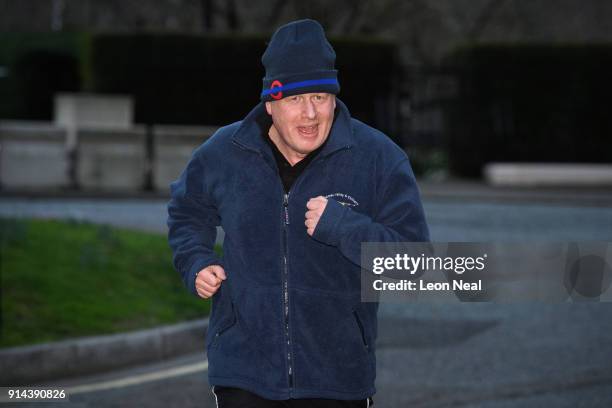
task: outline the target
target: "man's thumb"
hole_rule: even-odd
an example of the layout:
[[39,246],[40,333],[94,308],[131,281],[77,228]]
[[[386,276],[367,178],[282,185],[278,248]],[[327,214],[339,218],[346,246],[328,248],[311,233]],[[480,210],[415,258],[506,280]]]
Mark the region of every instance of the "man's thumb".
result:
[[224,280],[226,280],[226,275],[224,270],[223,267],[222,267],[218,265],[214,265],[212,266],[213,272],[217,278]]

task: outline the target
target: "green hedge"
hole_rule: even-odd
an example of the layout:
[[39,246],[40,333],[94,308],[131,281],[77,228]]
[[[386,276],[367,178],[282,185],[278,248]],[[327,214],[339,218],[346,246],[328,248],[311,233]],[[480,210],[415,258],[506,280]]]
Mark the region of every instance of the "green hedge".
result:
[[612,92],[612,45],[573,46],[519,45],[513,46],[483,45],[459,50],[446,61],[456,69],[459,86],[457,98],[446,108],[447,128],[449,139],[449,162],[453,173],[465,176],[478,176],[484,163],[492,161],[537,162],[609,162],[612,149],[612,123],[608,101]]
[[[223,125],[241,119],[258,102],[264,71],[260,61],[268,39],[261,36],[208,36],[169,34],[42,34],[4,35],[0,40],[0,48],[6,48],[0,55],[0,63],[6,61],[11,66],[9,78],[0,81],[0,95],[8,107],[0,112],[0,117],[49,120],[52,116],[51,96],[54,92],[80,90],[89,92],[133,95],[135,99],[135,122],[140,123]],[[394,94],[394,76],[398,70],[397,48],[393,43],[360,39],[332,39],[337,55],[342,100],[346,102],[354,116],[387,132],[392,136],[395,114],[392,98]]]
[[[264,72],[260,59],[266,47],[266,37],[208,37],[184,35],[164,35],[142,34],[138,35],[99,35],[93,37],[91,49],[92,91],[104,93],[127,93],[135,96],[135,121],[142,123],[184,123],[222,125],[241,119],[258,102]],[[339,39],[333,42],[336,49],[342,98],[357,117],[387,130],[391,121],[389,110],[384,109],[393,85],[392,74],[397,66],[396,49],[392,44]]]
[[183,35],[165,35],[141,34],[137,35],[97,35],[92,38],[91,61],[92,82],[88,86],[93,92],[131,94],[135,99],[135,122],[142,123],[204,124],[219,125],[239,120],[257,100],[260,89],[261,71],[258,63],[263,42],[252,39],[217,38]]
[[79,91],[81,84],[82,68],[86,65],[82,63],[85,59],[89,35],[81,33],[1,33],[0,38],[0,65],[6,69],[8,75],[0,79],[0,118],[49,120],[52,116],[52,107],[53,95],[58,92],[67,91]]

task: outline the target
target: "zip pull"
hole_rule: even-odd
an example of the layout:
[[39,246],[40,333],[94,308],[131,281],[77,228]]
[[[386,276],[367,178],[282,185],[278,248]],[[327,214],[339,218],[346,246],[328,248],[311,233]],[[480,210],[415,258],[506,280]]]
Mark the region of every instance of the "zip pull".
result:
[[288,199],[289,195],[287,192],[284,196],[283,207],[284,205],[285,217],[285,224],[288,225],[289,225],[289,221],[288,204]]

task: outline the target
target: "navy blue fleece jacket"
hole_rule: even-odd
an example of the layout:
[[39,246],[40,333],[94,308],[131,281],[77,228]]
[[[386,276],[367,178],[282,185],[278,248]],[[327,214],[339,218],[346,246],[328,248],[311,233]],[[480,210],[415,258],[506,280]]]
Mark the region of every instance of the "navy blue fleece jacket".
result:
[[[196,150],[181,176],[171,186],[171,200],[168,206],[169,243],[174,253],[174,264],[190,291],[195,294],[195,274],[210,264],[223,264],[227,277],[214,297],[206,344],[208,353],[210,384],[243,388],[269,399],[309,398],[362,399],[375,393],[375,343],[377,335],[377,303],[360,303],[360,250],[362,241],[427,241],[429,236],[416,182],[407,155],[382,133],[352,118],[344,104],[337,99],[338,111],[327,142],[285,195],[272,151],[260,134],[257,117],[267,114],[262,102],[243,120],[222,128]],[[308,235],[304,224],[307,200],[317,196],[327,196],[328,203],[312,237]],[[213,246],[218,224],[225,230],[222,260],[214,255]]]

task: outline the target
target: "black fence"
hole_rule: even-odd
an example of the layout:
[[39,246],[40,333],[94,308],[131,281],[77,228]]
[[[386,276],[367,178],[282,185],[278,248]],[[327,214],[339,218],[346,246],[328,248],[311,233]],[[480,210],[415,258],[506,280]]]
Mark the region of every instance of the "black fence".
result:
[[[128,94],[135,98],[135,122],[149,124],[192,124],[223,125],[242,119],[259,100],[264,72],[260,59],[265,49],[267,37],[212,36],[168,34],[72,34],[57,34],[40,34],[40,38],[33,40],[34,34],[20,35],[14,34],[0,39],[0,48],[8,45],[8,51],[0,52],[0,64],[8,66],[9,76],[0,80],[0,94],[4,107],[0,112],[0,117],[8,118],[49,120],[52,116],[52,97],[57,91],[84,91],[108,94]],[[400,71],[395,43],[356,38],[332,40],[336,50],[341,92],[339,96],[349,107],[353,116],[384,131],[401,144],[396,128],[398,91],[394,88]]]
[[456,52],[447,62],[457,74],[457,95],[445,109],[445,132],[447,136],[451,172],[466,176],[478,176],[484,164],[491,161],[508,162],[583,162],[596,163],[611,162],[612,155],[612,118],[610,114],[609,101],[612,91],[612,47],[608,45],[568,46],[535,45],[521,46],[495,46],[491,45],[468,48]]

